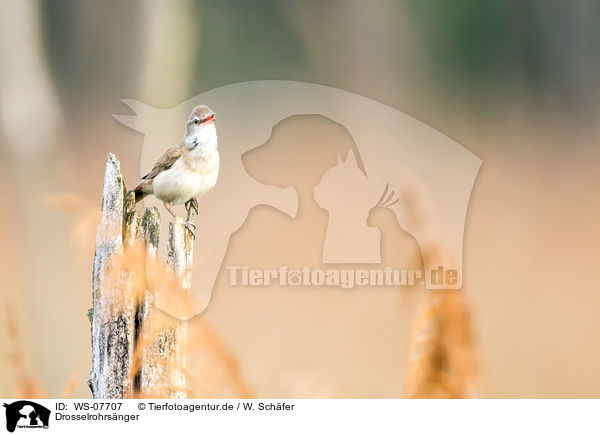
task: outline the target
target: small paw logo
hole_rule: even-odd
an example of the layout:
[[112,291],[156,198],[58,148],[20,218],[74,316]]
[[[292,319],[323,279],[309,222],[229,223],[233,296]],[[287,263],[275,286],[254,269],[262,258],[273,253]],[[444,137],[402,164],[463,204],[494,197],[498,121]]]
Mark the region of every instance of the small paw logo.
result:
[[299,285],[301,282],[301,274],[299,270],[291,270],[288,275],[288,282],[292,285]]
[[51,411],[43,406],[31,401],[21,400],[8,404],[4,403],[6,418],[6,428],[8,432],[14,432],[16,428],[48,428]]

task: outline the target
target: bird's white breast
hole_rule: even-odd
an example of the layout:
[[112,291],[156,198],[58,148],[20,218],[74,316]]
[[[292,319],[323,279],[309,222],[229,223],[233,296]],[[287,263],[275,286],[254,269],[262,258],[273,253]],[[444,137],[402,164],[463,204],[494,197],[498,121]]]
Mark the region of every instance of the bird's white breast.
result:
[[219,156],[218,152],[215,148],[212,152],[206,153],[200,158],[194,158],[193,151],[188,159],[181,158],[176,161],[171,168],[158,174],[154,180],[153,185],[153,191],[155,196],[161,200],[176,205],[183,204],[192,198],[202,196],[214,187],[217,181],[219,168]]

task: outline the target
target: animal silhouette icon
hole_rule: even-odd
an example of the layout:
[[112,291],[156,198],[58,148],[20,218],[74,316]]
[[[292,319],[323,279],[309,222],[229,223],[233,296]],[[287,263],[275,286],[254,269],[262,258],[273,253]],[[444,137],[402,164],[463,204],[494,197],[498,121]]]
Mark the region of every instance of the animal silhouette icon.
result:
[[381,191],[375,183],[370,182],[364,172],[359,168],[354,152],[350,149],[344,161],[339,155],[337,165],[332,167],[325,172],[320,183],[314,190],[314,197],[319,206],[328,211],[329,215],[328,224],[323,249],[322,263],[380,263],[380,233],[378,229],[367,225],[367,219],[374,204],[374,199]]
[[48,427],[50,415],[51,411],[43,406],[31,401],[21,400],[8,404],[2,404],[6,409],[6,427],[8,432],[14,432],[17,424],[31,426]]
[[[328,118],[345,127],[354,140],[369,183],[373,183],[376,199],[386,185],[399,189],[411,184],[421,185],[432,203],[432,214],[437,218],[440,237],[447,246],[448,253],[442,265],[426,260],[426,278],[440,266],[457,270],[459,279],[450,287],[427,282],[427,288],[460,288],[462,284],[462,251],[466,214],[474,181],[481,165],[481,159],[442,133],[410,116],[382,103],[342,90],[316,84],[276,80],[263,80],[231,84],[202,93],[170,109],[158,109],[135,100],[123,100],[136,115],[114,115],[122,123],[145,135],[141,158],[142,171],[151,166],[167,147],[177,142],[181,135],[181,124],[195,105],[206,104],[219,114],[219,151],[222,157],[219,180],[215,188],[203,197],[196,223],[195,257],[198,261],[193,270],[192,291],[207,304],[227,251],[230,236],[243,224],[251,208],[257,205],[266,204],[294,217],[298,208],[298,196],[289,184],[281,183],[277,186],[260,183],[247,173],[241,158],[243,154],[266,143],[271,135],[273,127],[282,120],[297,115],[319,115]],[[428,234],[421,231],[418,225],[406,217],[402,207],[392,206],[392,210],[402,228],[413,236],[421,247],[428,243]],[[366,243],[374,247],[376,233],[372,232]],[[336,210],[331,210],[335,220],[341,219]],[[325,187],[321,199],[327,205]],[[145,205],[161,205],[150,199]],[[352,228],[358,225],[358,219],[352,222]]]

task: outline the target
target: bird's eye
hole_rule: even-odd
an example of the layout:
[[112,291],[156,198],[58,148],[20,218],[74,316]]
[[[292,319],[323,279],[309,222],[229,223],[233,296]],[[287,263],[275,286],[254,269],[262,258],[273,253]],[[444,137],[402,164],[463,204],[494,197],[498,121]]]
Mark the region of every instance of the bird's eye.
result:
[[201,121],[197,118],[195,118],[193,122],[195,125],[198,125],[200,122]]

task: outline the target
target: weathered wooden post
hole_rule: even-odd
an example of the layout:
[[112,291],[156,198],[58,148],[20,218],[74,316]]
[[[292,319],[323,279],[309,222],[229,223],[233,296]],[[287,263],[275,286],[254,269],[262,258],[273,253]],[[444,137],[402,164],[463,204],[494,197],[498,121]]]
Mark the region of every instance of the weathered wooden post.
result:
[[[160,339],[152,337],[148,327],[148,319],[151,312],[154,301],[152,293],[146,288],[141,302],[139,307],[137,316],[140,327],[138,334],[138,342],[143,347],[138,353],[138,357],[140,361],[140,369],[136,383],[136,390],[145,394],[158,388],[163,377],[162,366],[157,362],[160,360],[159,349],[163,348],[155,345],[155,341]],[[155,263],[158,257],[158,249],[160,229],[160,215],[156,206],[145,210],[142,222],[142,230],[143,240],[145,244],[147,259],[151,264]],[[146,324],[146,328],[141,327]]]
[[126,290],[126,276],[114,273],[112,267],[123,252],[123,232],[124,186],[119,162],[113,154],[108,154],[104,180],[101,221],[97,232],[92,284],[93,306],[91,314],[92,348],[92,369],[89,384],[95,398],[121,398],[126,396],[129,385],[127,375],[132,354],[134,322],[130,312],[122,306],[121,298]]
[[[181,282],[182,290],[188,295],[191,287],[191,267],[193,259],[193,236],[186,230],[183,220],[178,217],[174,222],[170,222],[169,227],[168,262],[175,274]],[[173,369],[171,373],[171,382],[178,389],[173,391],[175,398],[183,398],[187,397],[185,378],[184,372],[186,363],[186,356],[187,322],[180,319],[173,319],[172,325],[173,337],[174,341],[173,346],[173,358],[174,362]],[[193,216],[192,208],[189,209],[187,220],[191,221]]]
[[[144,347],[141,352],[140,390],[141,396],[155,396],[175,398],[186,398],[185,361],[186,321],[173,317],[162,311],[155,306],[155,296],[147,290],[142,310],[143,325],[141,342]],[[191,235],[185,229],[183,220],[178,218],[169,224],[168,259],[169,266],[180,281],[182,290],[189,292],[191,281],[190,277],[191,273],[189,268],[191,264],[193,240]],[[157,208],[147,209],[143,221],[143,225],[148,254],[150,267],[157,267],[156,260],[158,241],[159,216]],[[193,217],[188,213],[188,221]],[[154,331],[158,325],[160,331]]]
[[[147,210],[141,220],[135,211],[135,199],[133,193],[126,195],[119,163],[113,154],[108,154],[103,190],[102,217],[97,233],[93,275],[93,307],[88,313],[91,322],[92,340],[92,369],[89,384],[95,398],[126,398],[138,394],[159,397],[186,398],[185,369],[186,322],[170,316],[155,307],[155,296],[147,283],[145,266],[157,267],[160,217],[156,207]],[[184,292],[189,293],[191,282],[191,270],[193,240],[190,233],[186,231],[183,220],[179,218],[169,224],[168,263]],[[139,254],[135,245],[144,242],[146,259],[130,258]],[[145,289],[139,290],[140,282],[146,283]],[[195,215],[190,211],[188,215],[188,222]]]

